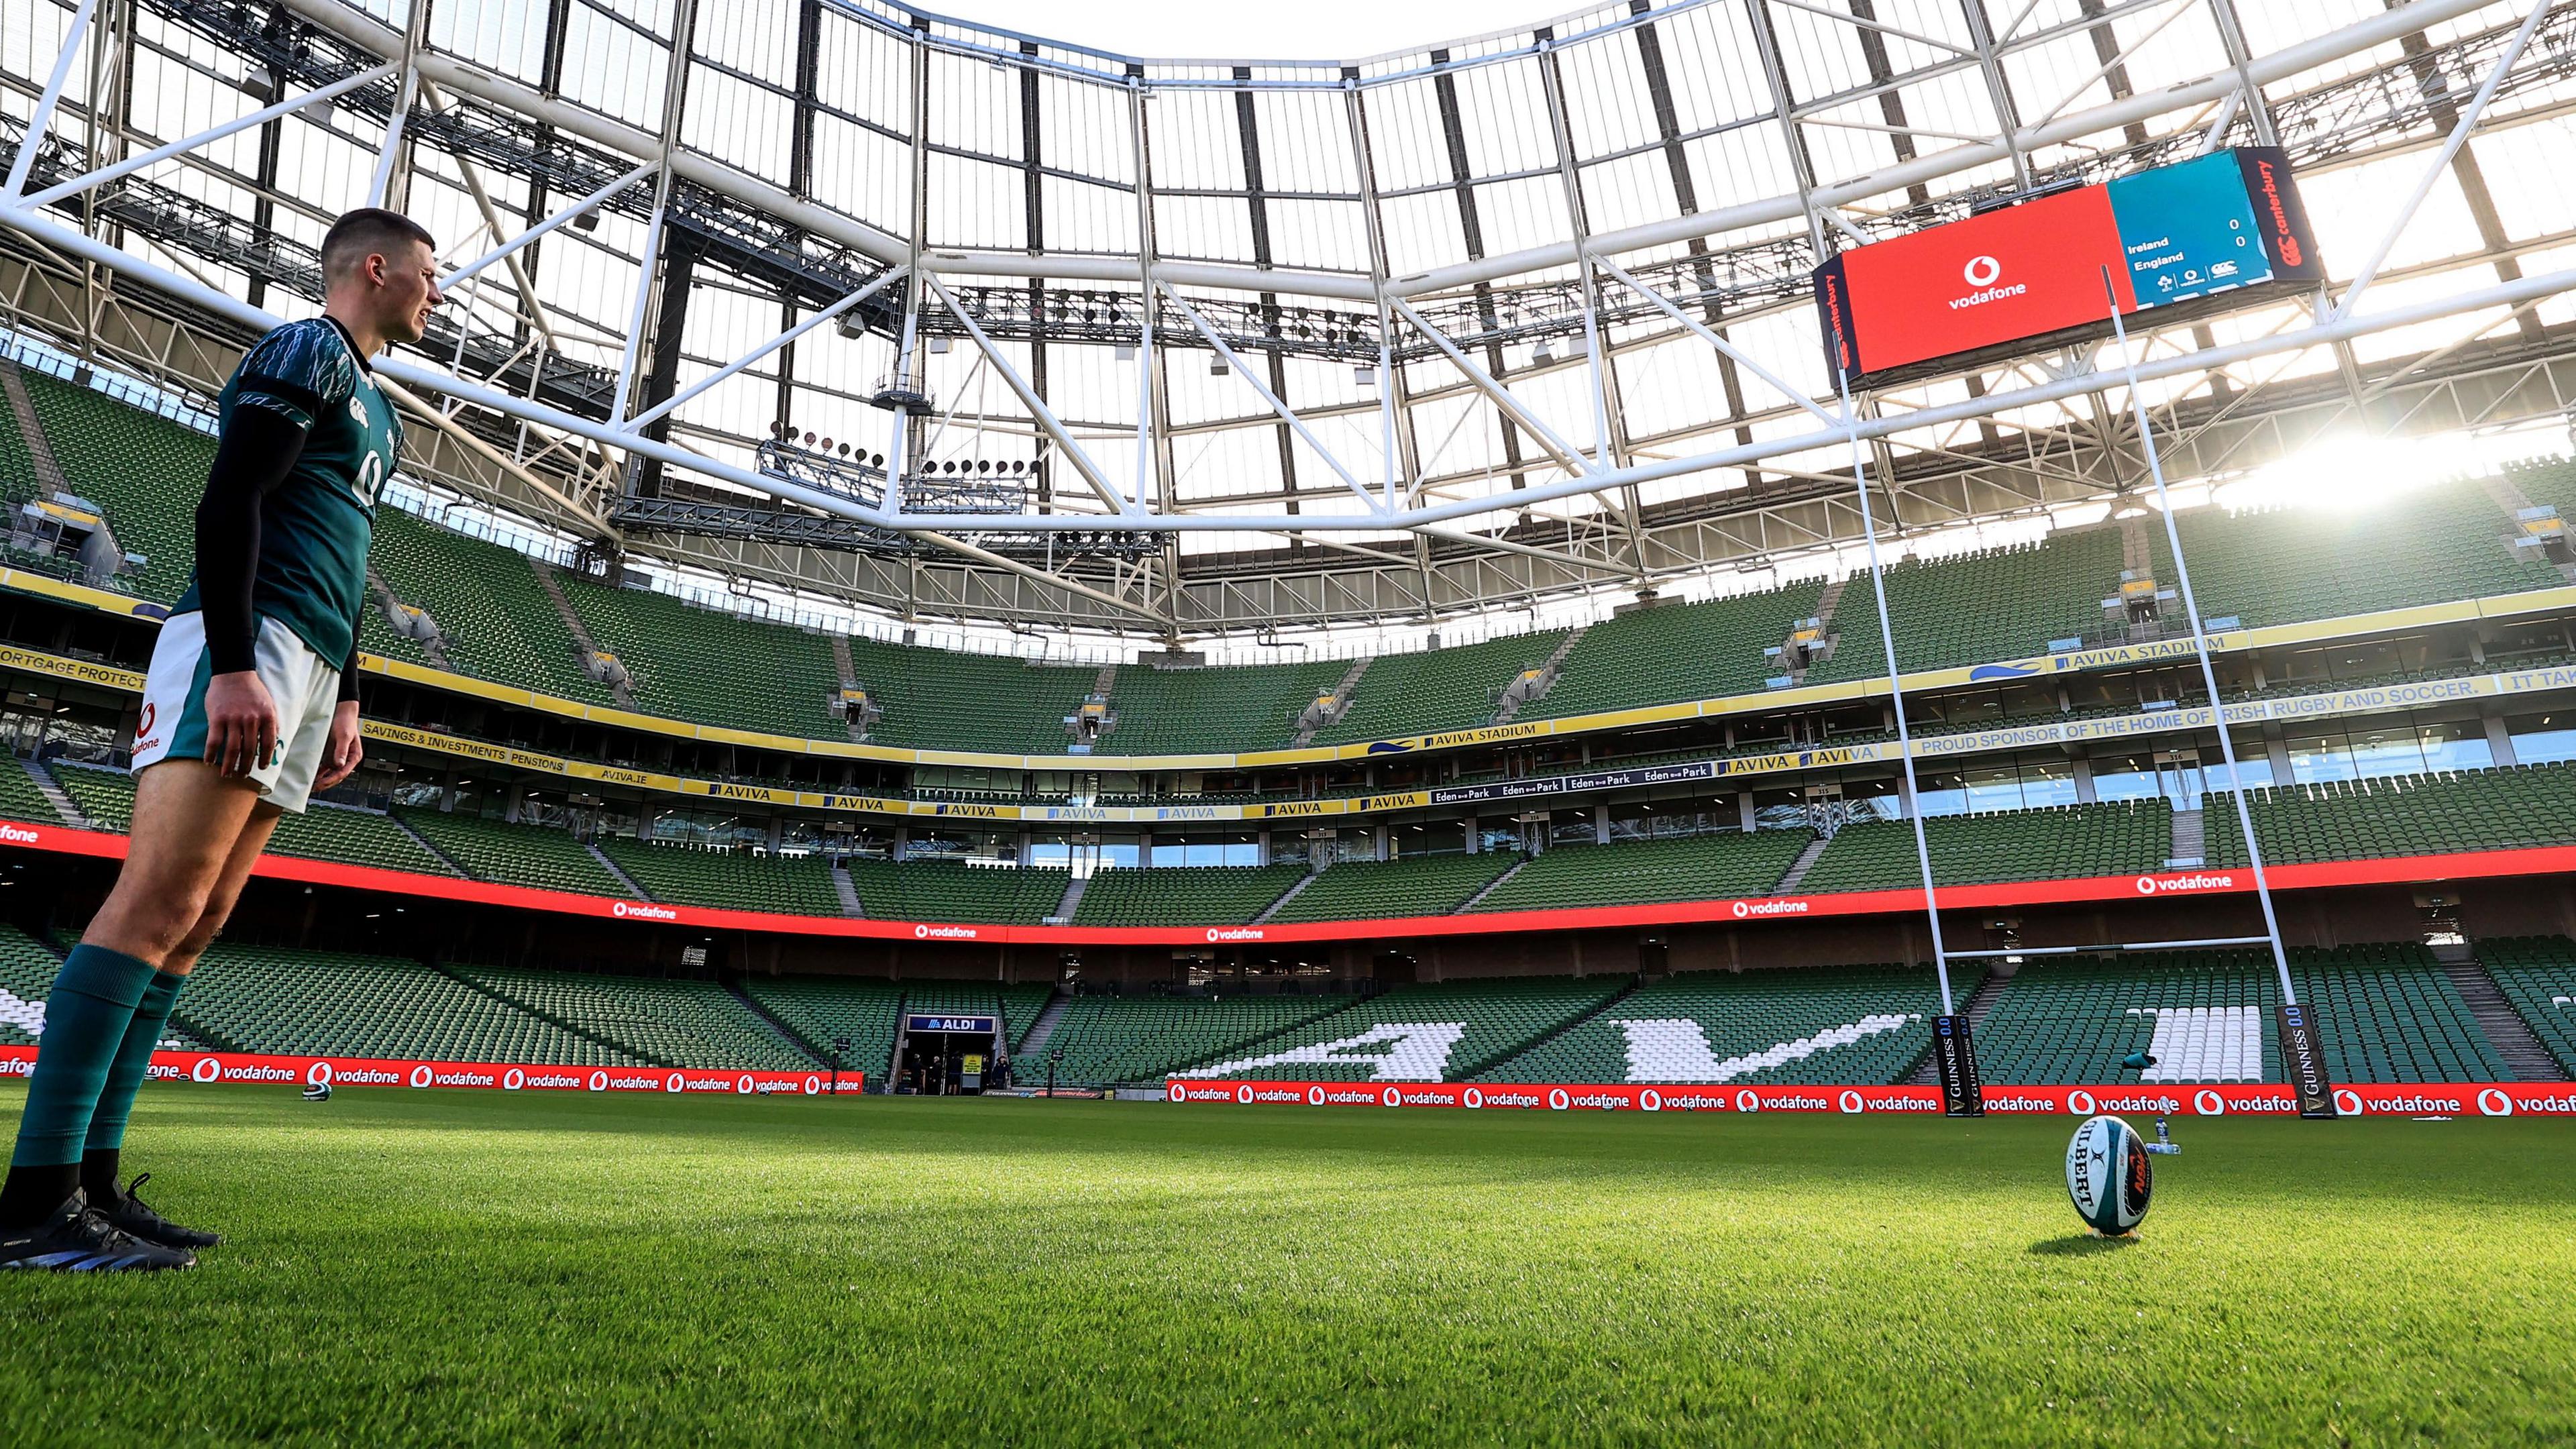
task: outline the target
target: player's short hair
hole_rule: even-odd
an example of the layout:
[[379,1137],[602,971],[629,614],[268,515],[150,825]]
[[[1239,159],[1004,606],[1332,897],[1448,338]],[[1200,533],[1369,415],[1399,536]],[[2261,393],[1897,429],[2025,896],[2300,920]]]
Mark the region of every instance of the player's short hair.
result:
[[371,254],[391,254],[401,243],[416,241],[436,251],[435,239],[424,227],[395,211],[381,208],[359,208],[340,215],[325,235],[320,254],[325,281],[333,280]]

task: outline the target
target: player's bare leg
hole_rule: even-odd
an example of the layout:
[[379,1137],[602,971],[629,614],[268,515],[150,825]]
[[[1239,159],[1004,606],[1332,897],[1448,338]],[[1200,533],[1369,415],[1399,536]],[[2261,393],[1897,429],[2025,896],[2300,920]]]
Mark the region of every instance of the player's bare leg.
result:
[[256,789],[247,779],[225,776],[217,765],[194,759],[170,759],[148,768],[139,776],[129,854],[110,897],[84,933],[83,942],[123,953],[171,975],[184,975],[227,918],[254,863],[273,830],[279,811],[261,805]]

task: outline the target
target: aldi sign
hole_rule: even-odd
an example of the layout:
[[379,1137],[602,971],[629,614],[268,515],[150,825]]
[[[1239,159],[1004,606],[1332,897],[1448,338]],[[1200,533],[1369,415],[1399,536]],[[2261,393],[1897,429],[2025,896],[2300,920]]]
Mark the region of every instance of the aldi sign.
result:
[[2239,148],[2069,191],[2059,192],[1843,253],[1815,271],[1816,291],[1828,352],[1847,380],[1878,379],[1926,364],[2041,341],[2070,340],[2109,329],[2112,308],[2128,314],[2191,302],[2266,283],[2314,281],[2323,275],[2284,152],[2276,148]]

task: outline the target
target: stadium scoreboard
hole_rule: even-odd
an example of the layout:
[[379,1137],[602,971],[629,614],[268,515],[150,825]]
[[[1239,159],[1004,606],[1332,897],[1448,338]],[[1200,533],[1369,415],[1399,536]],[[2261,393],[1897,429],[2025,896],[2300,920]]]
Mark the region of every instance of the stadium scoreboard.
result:
[[1847,382],[1881,381],[1940,362],[1956,364],[1990,351],[2063,341],[2109,332],[2112,305],[2127,314],[2194,303],[2228,307],[2260,296],[2228,297],[2244,289],[2319,281],[2323,268],[2283,150],[2251,147],[2218,151],[2194,160],[2058,192],[1844,252],[1815,270],[1815,287],[1828,353]]

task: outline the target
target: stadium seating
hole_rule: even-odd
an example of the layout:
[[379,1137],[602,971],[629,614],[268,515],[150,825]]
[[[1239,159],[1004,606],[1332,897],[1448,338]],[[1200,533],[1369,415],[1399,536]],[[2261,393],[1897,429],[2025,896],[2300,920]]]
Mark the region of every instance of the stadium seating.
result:
[[215,452],[214,439],[166,418],[134,408],[87,387],[22,368],[22,376],[34,410],[70,491],[99,505],[121,549],[148,556],[147,568],[122,580],[138,596],[164,603],[176,601],[190,579],[194,554],[193,514]]
[[1038,924],[1056,911],[1071,879],[1067,873],[1050,869],[973,866],[955,862],[851,860],[844,862],[866,915],[872,918],[937,922]]
[[684,845],[647,843],[620,837],[603,837],[598,844],[603,853],[655,901],[744,910],[822,916],[842,915],[842,906],[827,860],[819,856],[790,857]]
[[[613,692],[589,678],[582,666],[577,645],[541,585],[527,556],[504,546],[469,537],[386,505],[377,510],[370,564],[399,599],[427,611],[439,624],[451,670],[592,705],[613,704]],[[416,659],[419,651],[407,647],[393,657]]]
[[175,1015],[205,1039],[239,1051],[565,1065],[642,1065],[650,1058],[611,1046],[497,999],[432,966],[388,957],[217,942],[194,969]]
[[1271,920],[1286,923],[1447,914],[1459,909],[1468,899],[1522,859],[1517,853],[1489,852],[1478,854],[1443,854],[1410,857],[1384,863],[1349,861],[1334,864],[1288,902]]
[[[1463,983],[1401,986],[1192,1068],[1187,1075],[1315,1080],[1466,1080],[1599,1009],[1632,981],[1627,977],[1518,977]],[[1277,1063],[1265,1059],[1304,1051],[1305,1059]]]
[[854,637],[848,641],[855,674],[882,713],[869,735],[872,742],[915,748],[984,751],[1009,754],[1064,755],[1071,740],[1063,723],[1091,692],[1098,672],[1090,666],[1034,665],[1018,659],[898,645]]
[[698,607],[670,595],[638,589],[606,587],[560,572],[557,582],[598,647],[616,655],[633,677],[633,707],[645,713],[793,736],[842,736],[843,724],[826,706],[839,688],[838,669],[828,640],[819,634]]
[[[2282,1080],[2272,1016],[2278,997],[2274,968],[2260,950],[2131,955],[2099,961],[2080,958],[2032,958],[2005,987],[1976,1035],[1981,1068],[1988,1081],[2039,1084],[2118,1081],[2120,1058],[2153,1045],[2161,1012],[2203,1012],[2204,1021],[2187,1025],[2203,1045],[2163,1055],[2154,1080],[2224,1080],[2227,1069],[2243,1072],[2250,1055],[2241,1046],[2248,1011],[2260,1038],[2262,1081]],[[2337,1081],[2375,1082],[2508,1080],[2512,1077],[2451,983],[2422,946],[2404,944],[2292,950],[2292,979],[2316,1020],[2330,1075]]]
[[1715,898],[1770,894],[1810,839],[1803,831],[1720,832],[1679,839],[1597,845],[1560,845],[1536,857],[1474,906],[1477,912],[1489,912]]
[[835,1038],[846,1038],[852,1043],[841,1059],[844,1070],[865,1073],[872,1085],[882,1084],[888,1074],[905,988],[898,982],[852,977],[749,977],[742,982],[745,994],[794,1032],[828,1066]]
[[[1480,1074],[1484,1081],[1701,1083],[1740,1082],[1889,1083],[1904,1075],[1931,1047],[1930,1018],[1941,1011],[1936,979],[1928,966],[1888,966],[1692,972],[1645,984],[1600,1013]],[[1972,974],[1954,978],[1954,988],[1963,999],[1978,979]]]
[[[1205,997],[1087,994],[1073,997],[1046,1046],[1049,1053],[1062,1051],[1062,1060],[1053,1064],[1058,1086],[1085,1088],[1154,1083],[1186,1067],[1256,1052],[1262,1042],[1346,1007],[1353,999],[1347,996],[1222,995]],[[1043,1086],[1049,1063],[1040,1060],[1019,1065],[1019,1086]]]
[[[432,875],[454,876],[460,873],[386,815],[314,801],[303,814],[281,814],[267,849],[274,853]],[[135,787],[132,776],[123,771],[56,762],[53,776],[86,817],[103,829],[123,832],[130,825]]]
[[1316,744],[1336,744],[1490,724],[1503,691],[1522,670],[1543,665],[1566,635],[1564,630],[1497,638],[1476,644],[1419,652],[1379,655],[1368,664],[1354,688],[1350,708],[1314,736]]
[[1085,925],[1186,925],[1247,923],[1286,892],[1306,872],[1303,864],[1281,864],[1264,867],[1175,867],[1104,869],[1092,876],[1075,910],[1074,923]]
[[739,999],[716,983],[701,980],[595,975],[483,966],[454,966],[455,974],[485,991],[552,1020],[574,1024],[584,1032],[657,1065],[720,1069],[805,1070],[817,1063]]
[[1516,719],[1550,719],[1625,708],[1761,692],[1766,679],[1787,669],[1762,651],[1783,642],[1796,620],[1814,616],[1823,585],[1810,582],[1758,594],[1633,611],[1592,625],[1568,653],[1549,692],[1517,713]]
[[64,823],[52,802],[39,789],[23,762],[13,754],[0,761],[0,817],[46,824]]
[[0,921],[0,1045],[35,1045],[41,1036],[42,1007],[48,999],[62,964],[61,958],[13,925]]
[[2153,1045],[2167,1013],[2175,1016],[2166,1033],[2181,1031],[2182,1049],[2162,1052],[2149,1082],[2282,1081],[2272,1013],[2279,997],[2268,960],[2256,952],[2140,953],[2111,957],[2032,957],[2022,963],[1975,1034],[1980,1070],[1989,1082],[2036,1085],[2122,1081],[2121,1058]]
[[[1939,816],[1925,820],[1925,839],[1938,885],[1954,885],[2139,873],[2160,869],[2171,850],[2171,809],[2162,799],[1963,816]],[[1798,890],[1807,894],[1920,887],[1921,871],[1911,826],[1904,821],[1861,821],[1840,830],[1802,880]]]
[[1349,668],[1347,661],[1327,660],[1310,663],[1209,668],[1126,665],[1119,668],[1109,700],[1117,725],[1098,747],[1098,753],[1113,755],[1226,752],[1286,746],[1292,741],[1299,715],[1319,697],[1332,690]]
[[90,766],[57,760],[48,765],[53,778],[80,813],[99,829],[122,833],[130,826],[135,786],[132,778],[125,770]]
[[[1900,665],[1910,671],[2043,655],[2052,639],[2099,637],[2104,627],[2101,600],[2118,592],[2123,547],[2116,527],[2093,527],[2053,533],[2037,544],[1925,561],[1905,560],[1885,570],[1888,609],[1895,625]],[[1871,678],[1886,673],[1870,583],[1865,575],[1854,577],[1837,606],[1835,623],[1845,636],[1832,659],[1808,676],[1810,684]]]
[[440,853],[478,879],[553,890],[620,897],[630,894],[575,837],[564,831],[423,809],[396,810],[396,817]]
[[[2554,764],[2255,789],[2248,794],[2248,806],[2268,863],[2291,863],[2565,845],[2576,841],[2576,765]],[[2243,866],[2247,861],[2232,801],[2212,793],[2204,816],[2205,856],[2213,866]]]
[[2576,943],[2564,937],[2491,938],[2478,943],[2479,958],[2510,1005],[2563,1070],[2576,1077]]
[[[2560,586],[2565,582],[2547,562],[2507,547],[2512,523],[2474,481],[2432,485],[2344,512],[2329,504],[2239,514],[2220,509],[2185,509],[2174,516],[2204,618],[2238,617],[2247,628]],[[2150,529],[2162,584],[2172,567],[2162,528]]]

